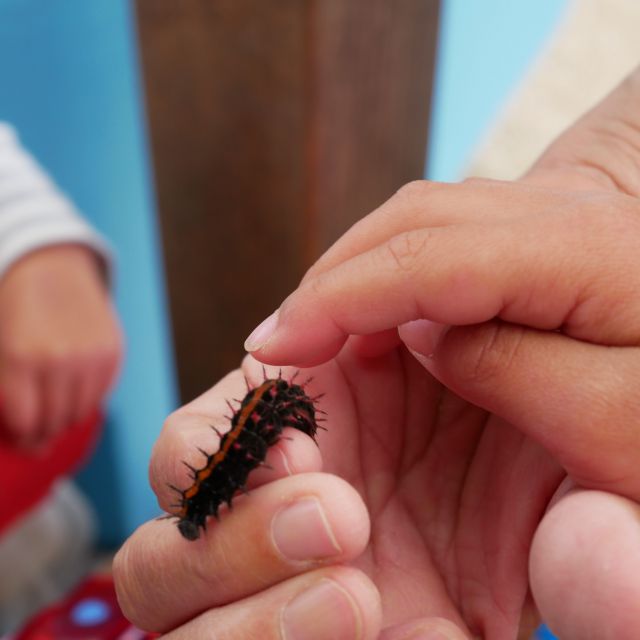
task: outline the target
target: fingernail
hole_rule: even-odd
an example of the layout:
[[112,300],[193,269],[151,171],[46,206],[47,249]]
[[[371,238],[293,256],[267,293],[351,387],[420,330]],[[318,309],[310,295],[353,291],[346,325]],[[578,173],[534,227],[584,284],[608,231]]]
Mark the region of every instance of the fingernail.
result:
[[412,355],[427,371],[431,372],[434,365],[433,356],[426,356],[413,350],[409,348],[407,349]]
[[286,559],[297,561],[322,559],[339,555],[342,551],[336,539],[329,522],[319,501],[314,498],[305,498],[290,505],[275,514],[272,521],[271,530],[272,539],[275,547]]
[[306,591],[297,596],[284,607],[281,616],[281,627],[282,637],[286,640],[325,640],[330,637],[334,640],[356,640],[362,636],[362,625],[358,608],[349,593],[332,580],[325,579]]
[[246,351],[251,352],[258,350],[264,346],[271,337],[275,330],[278,322],[279,310],[277,310],[273,313],[254,329],[244,343],[244,347]]
[[415,354],[419,354],[427,358],[432,356],[438,345],[443,334],[448,326],[428,320],[420,319],[403,324],[399,327],[398,331],[400,338],[411,352]]

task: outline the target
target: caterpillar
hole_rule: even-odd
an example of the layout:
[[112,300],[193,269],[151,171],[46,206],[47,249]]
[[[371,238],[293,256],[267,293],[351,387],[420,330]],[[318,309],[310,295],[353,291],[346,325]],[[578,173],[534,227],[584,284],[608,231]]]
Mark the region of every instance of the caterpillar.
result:
[[284,427],[292,427],[306,433],[315,441],[319,424],[315,414],[321,412],[314,406],[319,397],[311,398],[305,393],[304,384],[294,384],[294,377],[288,382],[280,376],[276,379],[266,379],[258,386],[249,390],[231,417],[231,429],[223,435],[213,426],[220,439],[218,451],[212,454],[200,449],[207,458],[206,464],[199,470],[186,463],[192,473],[193,483],[184,490],[168,485],[180,495],[177,512],[167,517],[177,517],[177,528],[185,539],[192,541],[199,539],[201,529],[205,532],[207,516],[217,517],[220,506],[225,502],[231,509],[233,497],[238,490],[246,492],[246,483],[250,472],[264,462],[268,448],[278,442]]

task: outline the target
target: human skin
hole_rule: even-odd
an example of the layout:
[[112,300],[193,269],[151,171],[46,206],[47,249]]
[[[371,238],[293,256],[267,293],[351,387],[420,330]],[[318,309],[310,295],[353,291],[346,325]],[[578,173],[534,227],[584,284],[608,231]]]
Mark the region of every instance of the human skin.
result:
[[122,334],[98,261],[91,251],[79,245],[62,244],[47,247],[28,253],[13,265],[0,281],[0,417],[5,435],[22,448],[43,450],[59,431],[81,420],[97,408],[115,377],[122,355]]
[[[124,612],[140,626],[168,632],[166,638],[277,639],[431,638],[505,640],[528,637],[541,615],[563,640],[628,639],[640,637],[640,428],[640,202],[640,75],[636,72],[600,105],[555,142],[525,178],[513,183],[479,180],[453,185],[413,182],[347,232],[309,271],[298,288],[249,338],[243,371],[254,384],[261,380],[260,364],[310,367],[310,393],[325,392],[319,406],[329,414],[318,448],[296,431],[268,454],[273,470],[256,471],[255,489],[195,543],[183,540],[169,520],[147,523],[128,540],[113,566]],[[242,396],[243,376],[238,371],[169,418],[154,450],[149,477],[163,509],[176,499],[165,483],[188,486],[189,480],[179,461],[202,465],[196,446],[212,449],[209,423],[223,424],[224,398]],[[305,599],[295,599],[313,584],[324,587]]]

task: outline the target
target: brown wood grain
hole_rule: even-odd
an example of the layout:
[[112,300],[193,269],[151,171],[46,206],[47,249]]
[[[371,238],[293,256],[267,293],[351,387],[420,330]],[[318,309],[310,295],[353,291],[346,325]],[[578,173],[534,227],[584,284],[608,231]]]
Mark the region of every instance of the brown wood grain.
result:
[[137,0],[138,26],[156,184],[181,393],[187,401],[240,362],[245,335],[291,291],[312,261],[354,222],[391,195],[402,183],[423,176],[438,17],[438,1],[432,0]]

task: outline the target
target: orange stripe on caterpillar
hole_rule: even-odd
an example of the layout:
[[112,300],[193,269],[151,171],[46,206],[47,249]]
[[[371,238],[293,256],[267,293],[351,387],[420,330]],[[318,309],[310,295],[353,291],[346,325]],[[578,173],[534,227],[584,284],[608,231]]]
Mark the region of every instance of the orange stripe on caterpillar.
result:
[[232,498],[238,489],[243,490],[249,473],[264,461],[268,448],[278,441],[283,428],[287,426],[301,430],[315,440],[317,429],[315,401],[306,394],[303,386],[280,378],[274,379],[265,379],[263,383],[254,389],[249,389],[239,408],[231,418],[231,429],[221,436],[219,450],[214,454],[208,456],[206,465],[198,470],[192,468],[194,475],[194,483],[184,491],[172,486],[181,496],[180,508],[173,516],[178,517],[178,530],[187,540],[196,540],[200,535],[200,529],[206,530],[206,520],[208,516],[218,516],[218,507],[225,502],[231,507]]

